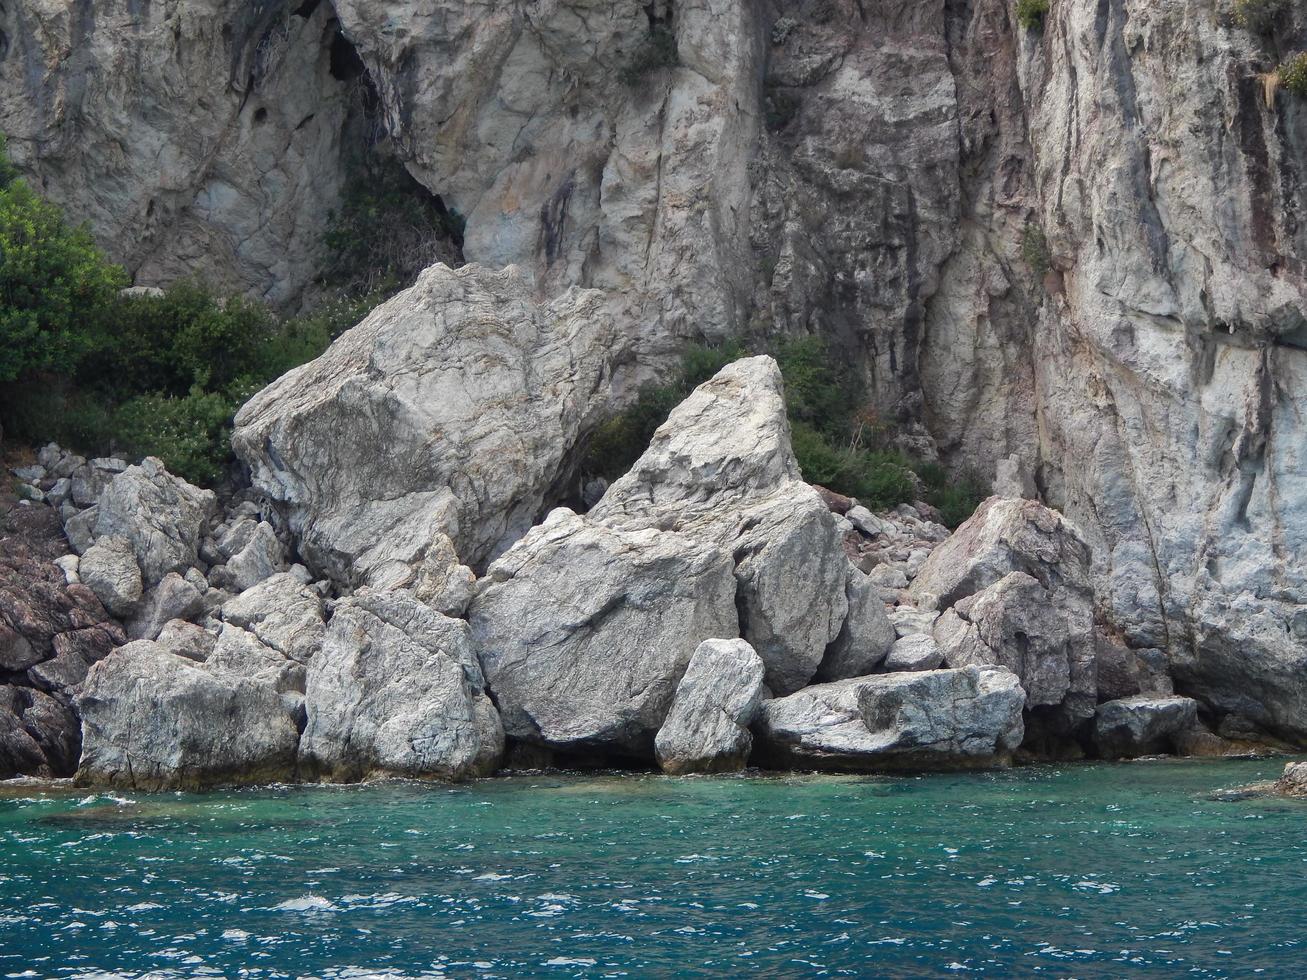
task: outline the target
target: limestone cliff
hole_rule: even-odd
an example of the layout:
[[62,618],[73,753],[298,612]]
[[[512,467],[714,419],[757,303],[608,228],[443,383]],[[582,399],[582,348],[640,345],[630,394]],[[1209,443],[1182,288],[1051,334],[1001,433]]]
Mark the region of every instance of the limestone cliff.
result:
[[425,187],[467,218],[464,258],[494,268],[515,264],[544,302],[575,286],[595,288],[619,332],[618,389],[658,370],[687,338],[818,332],[859,365],[877,408],[912,451],[987,470],[1014,453],[1034,475],[1041,496],[1082,526],[1093,548],[1099,614],[1137,647],[1167,650],[1180,689],[1220,712],[1301,739],[1307,736],[1307,479],[1302,457],[1307,230],[1302,227],[1307,104],[1266,82],[1279,60],[1307,46],[1307,17],[1292,3],[1268,37],[1237,28],[1225,0],[1054,0],[1040,30],[1018,27],[1009,0],[608,0],[311,0],[307,2],[7,0],[0,4],[0,124],[20,165],[150,285],[193,270],[282,302],[298,300],[319,270],[318,241],[358,143],[384,141]]

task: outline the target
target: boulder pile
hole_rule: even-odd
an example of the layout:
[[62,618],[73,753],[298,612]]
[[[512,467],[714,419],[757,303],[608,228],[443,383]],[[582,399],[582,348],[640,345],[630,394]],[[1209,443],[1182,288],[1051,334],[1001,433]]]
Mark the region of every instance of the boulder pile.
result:
[[261,392],[240,413],[234,443],[253,471],[254,487],[223,500],[168,473],[160,461],[84,460],[50,445],[19,475],[27,489],[9,513],[50,524],[42,544],[12,543],[0,563],[0,769],[144,789],[297,779],[346,781],[386,776],[466,780],[495,772],[509,756],[570,765],[657,765],[668,773],[725,772],[753,764],[851,771],[958,769],[1009,765],[1019,757],[1134,756],[1222,744],[1200,721],[1201,703],[1174,695],[1164,654],[1131,647],[1095,619],[1088,544],[1073,523],[1031,498],[992,496],[952,535],[926,503],[878,514],[804,481],[791,446],[782,377],[769,356],[732,362],[682,401],[626,475],[591,494],[589,510],[549,510],[607,396],[608,336],[597,306],[582,292],[539,307],[515,275],[435,267],[309,364]]

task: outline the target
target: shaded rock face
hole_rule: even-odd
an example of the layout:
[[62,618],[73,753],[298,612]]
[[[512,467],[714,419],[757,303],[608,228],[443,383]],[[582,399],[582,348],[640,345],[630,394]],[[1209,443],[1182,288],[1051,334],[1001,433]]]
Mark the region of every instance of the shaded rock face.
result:
[[1024,737],[1022,712],[1025,696],[1015,675],[1003,668],[969,668],[884,674],[817,685],[787,697],[763,702],[755,726],[759,751],[768,761],[799,767],[859,771],[903,769],[957,769],[1006,765]]
[[80,785],[109,785],[133,789],[202,788],[215,785],[279,781],[293,776],[299,731],[291,713],[272,684],[193,662],[152,641],[136,641],[120,648],[92,668],[75,699],[82,722],[82,756],[76,779]]
[[[803,482],[792,450],[779,369],[772,358],[764,356],[737,360],[695,390],[657,430],[648,449],[627,474],[613,484],[586,517],[613,528],[669,530],[734,554],[741,633],[767,665],[767,686],[780,695],[798,690],[814,676],[831,642],[837,639],[849,609],[845,591],[849,568],[831,512],[815,489]],[[858,624],[852,628],[874,631],[877,625]]]
[[68,776],[76,768],[81,739],[78,722],[70,707],[70,691],[83,680],[90,666],[127,641],[120,625],[113,620],[90,588],[80,583],[71,584],[55,560],[68,550],[55,512],[42,506],[20,506],[9,492],[0,490],[0,779],[17,775]]
[[374,593],[366,591],[336,606],[320,652],[309,663],[306,690],[307,723],[299,751],[303,775],[345,782],[379,774],[460,779],[489,774],[499,767],[505,739],[496,709],[488,698],[467,623],[438,614],[404,592]]
[[763,699],[764,664],[746,640],[731,640],[706,640],[696,649],[678,686],[672,706],[655,740],[655,753],[662,771],[672,774],[733,771],[744,767],[753,741],[749,728]]
[[573,291],[546,305],[536,304],[525,281],[513,269],[495,274],[469,266],[455,272],[438,264],[336,341],[322,357],[287,374],[251,399],[238,413],[232,446],[251,469],[255,487],[285,506],[300,552],[312,567],[342,584],[390,587],[409,583],[440,534],[451,538],[461,561],[482,567],[527,530],[566,471],[573,446],[607,401],[606,382],[613,338],[596,293]]
[[671,532],[647,530],[621,531],[593,523],[559,508],[490,567],[467,614],[489,687],[493,691],[507,736],[565,752],[651,759],[654,737],[663,724],[680,680],[701,638],[738,636],[735,579],[729,554]]
[[1095,740],[1100,753],[1109,758],[1132,757],[1149,754],[1174,751],[1178,736],[1197,728],[1197,701],[1183,697],[1153,697],[1141,695],[1102,704],[1098,707],[1095,725]]

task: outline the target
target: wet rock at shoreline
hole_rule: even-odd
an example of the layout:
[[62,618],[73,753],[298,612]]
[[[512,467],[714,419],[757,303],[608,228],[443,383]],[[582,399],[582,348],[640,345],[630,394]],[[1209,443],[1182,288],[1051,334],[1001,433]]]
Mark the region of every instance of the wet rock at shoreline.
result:
[[488,697],[468,625],[435,612],[405,592],[363,592],[336,605],[322,648],[309,663],[306,691],[307,722],[300,748],[300,762],[305,777],[349,781],[379,774],[457,779],[488,775],[498,767],[504,750],[504,736],[498,713]]
[[1024,737],[1022,712],[1025,696],[1015,675],[1005,669],[969,667],[963,669],[883,674],[814,686],[787,697],[763,702],[754,726],[760,757],[770,763],[793,767],[857,771],[889,769],[957,769],[1006,765]]
[[663,723],[689,660],[702,639],[738,636],[733,564],[728,554],[717,548],[701,545],[678,533],[649,530],[621,531],[590,522],[566,509],[557,510],[490,566],[467,613],[487,680],[499,707],[507,736],[556,749],[652,760],[654,736]]
[[1142,695],[1104,703],[1098,707],[1095,723],[1095,742],[1101,754],[1109,758],[1127,758],[1175,751],[1177,738],[1197,727],[1197,701],[1184,697],[1153,697]]
[[763,699],[765,665],[747,641],[710,639],[698,645],[678,686],[671,708],[655,739],[656,758],[663,771],[672,774],[728,772],[743,768],[753,743],[749,728]]

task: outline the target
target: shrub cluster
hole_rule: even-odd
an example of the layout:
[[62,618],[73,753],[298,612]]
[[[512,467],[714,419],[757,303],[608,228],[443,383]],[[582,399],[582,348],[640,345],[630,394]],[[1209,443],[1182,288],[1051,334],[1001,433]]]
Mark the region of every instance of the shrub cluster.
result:
[[[857,498],[867,507],[882,509],[922,499],[939,508],[948,526],[954,527],[966,520],[988,493],[982,482],[969,474],[950,476],[940,464],[917,462],[888,447],[889,428],[864,407],[863,393],[851,370],[830,354],[820,338],[804,338],[775,344],[770,351],[776,358],[784,378],[787,411],[791,422],[792,445],[805,479]],[[608,421],[592,436],[581,464],[584,474],[614,480],[626,472],[648,446],[654,432],[692,389],[747,352],[742,342],[731,341],[716,347],[692,346],[686,352],[679,370],[664,384],[644,386],[634,404]]]
[[1046,275],[1051,266],[1051,257],[1045,233],[1039,225],[1033,222],[1028,222],[1023,231],[1021,249],[1021,254],[1023,259],[1032,272],[1041,278]]
[[1266,33],[1270,31],[1279,17],[1289,6],[1288,0],[1233,0],[1232,9],[1233,19],[1240,27],[1255,33]]
[[1016,9],[1016,14],[1018,22],[1022,27],[1028,30],[1037,30],[1042,28],[1044,20],[1050,8],[1050,0],[1017,0]]
[[281,318],[260,303],[237,298],[222,299],[198,283],[179,282],[162,295],[119,295],[128,278],[97,249],[85,228],[69,226],[58,208],[36,196],[18,176],[0,146],[0,424],[11,435],[34,442],[55,441],[92,454],[157,455],[175,472],[194,482],[209,486],[221,479],[230,459],[229,436],[233,412],[256,390],[293,367],[319,355],[334,338],[358,320],[381,298],[376,295],[337,300],[307,315]]
[[1281,86],[1299,98],[1307,98],[1307,52],[1300,52],[1290,58],[1280,66],[1277,72]]

